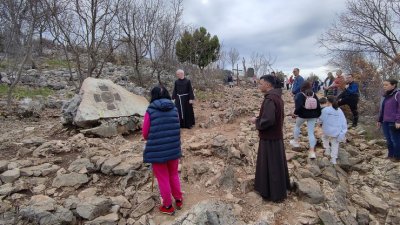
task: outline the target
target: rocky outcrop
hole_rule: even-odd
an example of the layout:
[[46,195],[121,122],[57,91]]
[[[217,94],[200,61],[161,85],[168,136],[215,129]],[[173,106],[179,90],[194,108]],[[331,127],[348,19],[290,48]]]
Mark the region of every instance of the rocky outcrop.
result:
[[80,93],[82,100],[80,103],[74,118],[74,124],[75,124],[81,127],[90,127],[90,124],[101,119],[108,118],[128,117],[135,115],[144,116],[146,110],[149,103],[145,98],[131,93],[120,86],[115,84],[109,80],[90,78],[86,78],[81,87]]

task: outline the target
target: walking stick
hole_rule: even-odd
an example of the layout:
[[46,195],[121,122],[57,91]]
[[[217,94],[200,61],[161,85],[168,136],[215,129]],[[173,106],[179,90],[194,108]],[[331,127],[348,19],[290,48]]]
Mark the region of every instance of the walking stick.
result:
[[151,188],[151,192],[153,192],[154,184],[154,173],[152,173],[152,177]]

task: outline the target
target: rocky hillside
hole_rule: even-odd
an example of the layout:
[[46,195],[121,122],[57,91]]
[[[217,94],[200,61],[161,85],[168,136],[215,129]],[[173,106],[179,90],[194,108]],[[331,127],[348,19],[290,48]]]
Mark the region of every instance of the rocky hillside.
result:
[[[0,117],[0,144],[0,224],[132,224],[136,225],[159,224],[323,224],[327,225],[342,224],[348,225],[365,224],[400,224],[400,164],[385,159],[386,149],[382,139],[366,139],[363,127],[348,132],[348,143],[341,145],[338,165],[332,166],[324,155],[321,145],[317,147],[318,159],[312,160],[307,159],[305,129],[300,148],[292,149],[289,144],[292,134],[294,121],[289,115],[285,119],[285,144],[292,183],[296,188],[283,203],[266,202],[253,191],[253,187],[258,141],[257,131],[246,120],[258,112],[263,96],[254,88],[236,87],[231,89],[221,86],[218,93],[202,93],[195,105],[196,128],[182,130],[183,155],[180,165],[181,180],[184,193],[184,208],[172,216],[163,215],[158,212],[160,201],[156,180],[152,186],[152,174],[148,165],[142,162],[143,141],[139,132],[126,136],[115,136],[111,138],[99,138],[84,135],[77,130],[62,125],[60,121],[61,110],[47,107],[38,113],[38,118],[20,118],[16,116]],[[292,112],[293,102],[288,92],[284,94],[286,115]]]

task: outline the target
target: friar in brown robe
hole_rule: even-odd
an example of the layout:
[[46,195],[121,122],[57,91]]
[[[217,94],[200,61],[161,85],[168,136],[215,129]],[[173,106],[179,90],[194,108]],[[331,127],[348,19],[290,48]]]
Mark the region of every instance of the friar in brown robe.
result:
[[281,97],[282,93],[282,88],[274,88],[279,85],[275,77],[271,75],[265,75],[260,78],[259,85],[260,91],[265,95],[260,112],[258,117],[251,118],[250,121],[255,124],[256,128],[259,132],[259,145],[257,159],[255,178],[255,190],[266,200],[277,202],[283,201],[287,196],[287,190],[290,190],[290,183],[288,170],[284,146],[283,137],[284,104]]
[[175,82],[172,97],[173,100],[175,100],[175,104],[178,110],[180,121],[181,128],[192,128],[195,124],[195,119],[193,107],[194,100],[195,98],[190,79],[185,78],[184,71],[179,69],[177,70],[176,75],[178,78]]

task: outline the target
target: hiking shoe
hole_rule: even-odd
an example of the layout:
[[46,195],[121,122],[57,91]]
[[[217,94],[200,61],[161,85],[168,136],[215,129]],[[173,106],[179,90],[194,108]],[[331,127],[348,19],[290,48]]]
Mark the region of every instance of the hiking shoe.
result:
[[183,201],[181,200],[177,200],[175,201],[177,210],[180,210],[181,209],[183,205]]
[[300,146],[301,145],[297,142],[299,141],[294,140],[290,140],[290,145],[291,145],[296,148],[299,148]]
[[162,205],[162,206],[159,207],[160,212],[166,214],[170,215],[174,215],[175,211],[173,206],[172,205],[168,207],[166,207]]
[[333,165],[336,165],[337,164],[336,159],[337,158],[331,158],[330,161]]
[[315,159],[316,157],[316,156],[315,152],[310,152],[309,155],[310,160],[311,159]]
[[325,156],[329,157],[331,153],[330,149],[325,149],[324,154]]

